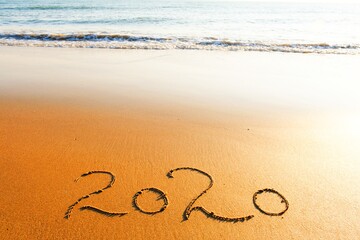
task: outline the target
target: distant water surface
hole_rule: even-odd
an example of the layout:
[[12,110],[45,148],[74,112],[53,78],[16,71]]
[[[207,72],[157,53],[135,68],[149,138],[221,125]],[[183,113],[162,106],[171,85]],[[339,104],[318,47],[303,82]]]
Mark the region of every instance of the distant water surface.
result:
[[0,0],[0,45],[72,47],[120,48],[147,49],[199,49],[222,50],[244,50],[267,51],[337,53],[356,54],[360,53],[360,4],[294,3],[270,3],[228,1],[187,1],[173,0],[169,1],[135,0],[37,0],[30,1],[15,0]]

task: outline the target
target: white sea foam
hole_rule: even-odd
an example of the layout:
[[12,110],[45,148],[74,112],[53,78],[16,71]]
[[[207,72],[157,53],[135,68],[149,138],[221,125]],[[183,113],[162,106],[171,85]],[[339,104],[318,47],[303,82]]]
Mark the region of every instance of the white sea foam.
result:
[[325,43],[314,43],[310,44],[300,43],[277,43],[254,41],[244,41],[238,40],[220,39],[213,37],[200,38],[172,37],[139,36],[131,35],[95,33],[74,33],[68,34],[18,33],[6,34],[0,34],[0,45],[7,46],[27,46],[50,47],[83,48],[100,48],[123,49],[155,49],[159,50],[176,49],[209,50],[246,51],[288,52],[299,53],[344,54],[360,54],[360,45],[333,45]]

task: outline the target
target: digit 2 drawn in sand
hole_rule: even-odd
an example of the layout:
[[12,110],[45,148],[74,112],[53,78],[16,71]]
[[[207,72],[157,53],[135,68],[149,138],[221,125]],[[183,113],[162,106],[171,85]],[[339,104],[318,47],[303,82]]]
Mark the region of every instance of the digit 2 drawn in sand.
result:
[[[76,202],[69,206],[65,214],[65,218],[68,219],[70,218],[73,208],[83,200],[90,197],[91,195],[98,194],[102,193],[102,192],[111,187],[112,187],[115,181],[115,175],[110,172],[106,171],[89,171],[89,172],[82,174],[79,178],[75,179],[76,183],[80,178],[88,176],[92,174],[105,174],[110,175],[111,179],[109,183],[106,187],[83,196],[79,198]],[[106,215],[110,217],[117,216],[122,216],[128,213],[122,213],[110,212],[91,206],[84,206],[79,209],[81,210],[90,210]]]
[[196,201],[208,191],[213,185],[213,180],[211,176],[207,173],[201,170],[195,168],[187,167],[180,167],[182,168],[178,168],[170,170],[166,175],[170,178],[174,178],[173,176],[173,172],[181,170],[185,170],[194,171],[199,173],[209,178],[210,182],[209,186],[196,197],[193,199],[191,201],[186,208],[183,214],[183,216],[184,220],[188,220],[192,211],[197,210],[202,212],[207,216],[214,219],[221,221],[228,222],[242,222],[247,221],[253,218],[255,216],[251,215],[243,217],[238,217],[234,218],[224,217],[217,215],[212,212],[211,212],[200,206],[194,207],[192,207]]

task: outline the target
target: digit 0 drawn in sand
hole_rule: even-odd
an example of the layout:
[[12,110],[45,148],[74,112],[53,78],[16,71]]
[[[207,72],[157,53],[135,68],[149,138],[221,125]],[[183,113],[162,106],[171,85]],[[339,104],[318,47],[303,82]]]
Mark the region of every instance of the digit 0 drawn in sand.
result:
[[233,218],[220,216],[215,214],[216,213],[211,212],[200,206],[194,207],[192,207],[197,200],[202,196],[213,186],[213,181],[214,183],[212,176],[205,172],[201,170],[195,168],[187,167],[180,167],[182,168],[178,168],[170,170],[166,175],[170,178],[174,178],[173,173],[177,171],[184,170],[194,171],[199,173],[209,178],[210,182],[209,186],[196,197],[193,199],[191,201],[186,208],[183,214],[183,218],[184,220],[188,220],[192,211],[196,211],[195,210],[203,212],[207,217],[220,221],[227,222],[242,222],[247,221],[253,218],[254,216],[255,215],[250,215],[243,217],[237,217]]
[[[69,206],[65,214],[65,219],[69,219],[71,215],[73,208],[83,200],[90,197],[92,195],[99,194],[113,186],[115,182],[115,175],[110,172],[106,171],[89,171],[89,172],[82,174],[79,178],[75,179],[76,183],[80,178],[88,176],[92,174],[103,174],[110,175],[111,178],[109,184],[105,187],[99,190],[97,190],[93,192],[83,196],[79,198],[76,202]],[[118,216],[122,216],[128,213],[123,213],[109,212],[95,207],[89,206],[85,206],[79,209],[84,210],[89,210],[97,212],[110,217]]]
[[[164,211],[168,205],[169,203],[166,194],[161,190],[157,188],[151,187],[149,188],[145,188],[136,193],[133,198],[133,206],[138,210],[143,213],[151,215],[153,215]],[[142,194],[147,191],[148,192],[153,192],[158,194],[159,196],[158,200],[162,199],[164,203],[163,204],[163,205],[159,210],[155,211],[147,211],[140,207],[140,206],[137,201],[138,196]]]
[[[273,189],[265,188],[266,189],[258,190],[253,196],[253,203],[256,209],[257,209],[262,213],[271,216],[280,216],[284,214],[288,209],[289,208],[289,204],[286,198],[277,191]],[[281,203],[285,203],[285,209],[282,211],[278,213],[276,213],[268,212],[262,209],[257,203],[257,196],[264,193],[272,193],[278,195],[281,199]]]

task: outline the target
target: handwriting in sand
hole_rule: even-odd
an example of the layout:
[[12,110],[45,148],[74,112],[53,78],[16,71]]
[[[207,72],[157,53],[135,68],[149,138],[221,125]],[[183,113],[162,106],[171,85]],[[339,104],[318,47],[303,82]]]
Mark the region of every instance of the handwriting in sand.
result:
[[[227,217],[221,216],[200,206],[192,207],[198,199],[204,195],[212,188],[214,181],[211,175],[199,169],[188,167],[182,167],[180,168],[172,169],[167,174],[167,178],[174,178],[173,173],[179,171],[193,171],[199,173],[208,178],[210,182],[207,188],[201,192],[198,196],[192,199],[183,212],[183,220],[188,220],[193,211],[199,211],[208,217],[223,222],[243,222],[251,220],[255,215],[251,215],[239,217]],[[152,215],[163,212],[167,207],[169,203],[168,198],[164,191],[154,187],[145,188],[137,192],[133,197],[133,204],[134,208],[143,213]],[[254,193],[253,198],[253,203],[256,209],[265,215],[274,216],[281,216],[288,210],[289,204],[286,198],[276,190],[268,188],[265,188]],[[69,206],[65,214],[65,218],[69,219],[75,206],[85,199],[86,199],[95,194],[100,194],[107,189],[111,188],[115,182],[115,176],[113,173],[106,171],[90,171],[83,174],[74,181],[77,182],[80,178],[88,176],[92,174],[105,174],[111,176],[109,183],[104,187],[81,197],[75,202]],[[284,205],[283,211],[279,212],[270,212],[263,209],[257,201],[257,197],[264,193],[269,193],[277,195],[281,200]],[[158,194],[159,196],[158,200],[162,199],[163,205],[158,211],[148,211],[143,209],[139,204],[137,200],[138,196],[145,192],[152,192]],[[92,206],[84,206],[80,207],[80,210],[91,210],[109,217],[123,216],[129,213],[127,212],[111,212]]]

